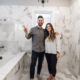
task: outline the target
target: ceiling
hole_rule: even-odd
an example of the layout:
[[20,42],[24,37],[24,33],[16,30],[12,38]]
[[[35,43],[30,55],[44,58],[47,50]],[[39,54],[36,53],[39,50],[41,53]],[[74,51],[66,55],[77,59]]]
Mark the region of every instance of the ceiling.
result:
[[[38,4],[38,0],[0,0],[0,5],[22,5],[35,6],[41,6],[42,5],[40,1]],[[45,6],[62,6],[66,7],[70,6],[71,2],[71,0],[49,0],[49,3],[45,3]]]

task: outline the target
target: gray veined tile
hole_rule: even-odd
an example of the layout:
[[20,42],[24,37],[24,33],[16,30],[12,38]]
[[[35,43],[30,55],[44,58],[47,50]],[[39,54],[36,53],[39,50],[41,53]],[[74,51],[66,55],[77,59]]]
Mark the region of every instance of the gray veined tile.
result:
[[[70,73],[68,69],[58,69],[57,73],[56,74],[56,78],[55,76],[56,80],[76,80],[76,78]],[[29,68],[25,68],[23,73],[21,77],[21,80],[30,80],[30,77]],[[44,70],[43,68],[41,72],[42,80],[47,80],[48,76],[49,78],[49,73],[47,69],[45,68]],[[37,72],[37,68],[35,71],[35,76],[34,80],[37,80],[36,74]]]

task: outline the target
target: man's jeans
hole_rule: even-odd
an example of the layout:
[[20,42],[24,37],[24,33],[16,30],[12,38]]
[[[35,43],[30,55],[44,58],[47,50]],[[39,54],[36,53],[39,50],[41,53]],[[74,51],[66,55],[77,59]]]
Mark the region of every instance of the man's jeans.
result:
[[37,70],[37,74],[40,74],[41,70],[44,57],[45,50],[44,52],[36,52],[32,50],[31,62],[30,69],[30,79],[34,79],[35,69],[36,64],[37,60],[38,57],[38,65]]

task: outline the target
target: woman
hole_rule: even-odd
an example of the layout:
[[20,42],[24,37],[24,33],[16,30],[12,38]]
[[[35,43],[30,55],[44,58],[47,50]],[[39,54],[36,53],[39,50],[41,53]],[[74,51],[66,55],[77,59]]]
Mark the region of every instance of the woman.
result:
[[49,78],[46,79],[49,80],[55,80],[56,70],[57,59],[60,57],[60,50],[61,52],[60,45],[60,35],[56,35],[54,31],[53,27],[51,23],[49,23],[46,25],[45,34],[45,54],[48,65],[48,69],[50,74]]

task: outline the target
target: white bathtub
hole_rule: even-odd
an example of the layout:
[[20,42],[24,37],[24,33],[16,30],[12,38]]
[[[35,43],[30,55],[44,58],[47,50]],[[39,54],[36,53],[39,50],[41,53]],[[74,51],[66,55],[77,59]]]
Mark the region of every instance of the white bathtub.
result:
[[0,55],[2,58],[0,61],[0,68],[3,66],[10,60],[15,56],[18,54],[14,55],[16,54],[0,54]]
[[[1,61],[0,59],[0,80],[15,80],[13,79],[18,80],[20,75],[18,74],[21,74],[21,71],[23,67],[22,68],[23,64],[23,58],[25,54],[25,52],[19,52],[15,54],[10,54],[10,53],[6,55],[6,53],[2,54],[0,54],[0,56],[4,57],[2,59]],[[20,66],[20,70],[18,69]],[[14,79],[11,78],[12,76],[13,78]],[[19,72],[18,73],[18,71],[19,71]],[[14,77],[14,75],[15,75],[15,76]],[[16,75],[17,75],[17,76],[16,77]]]

